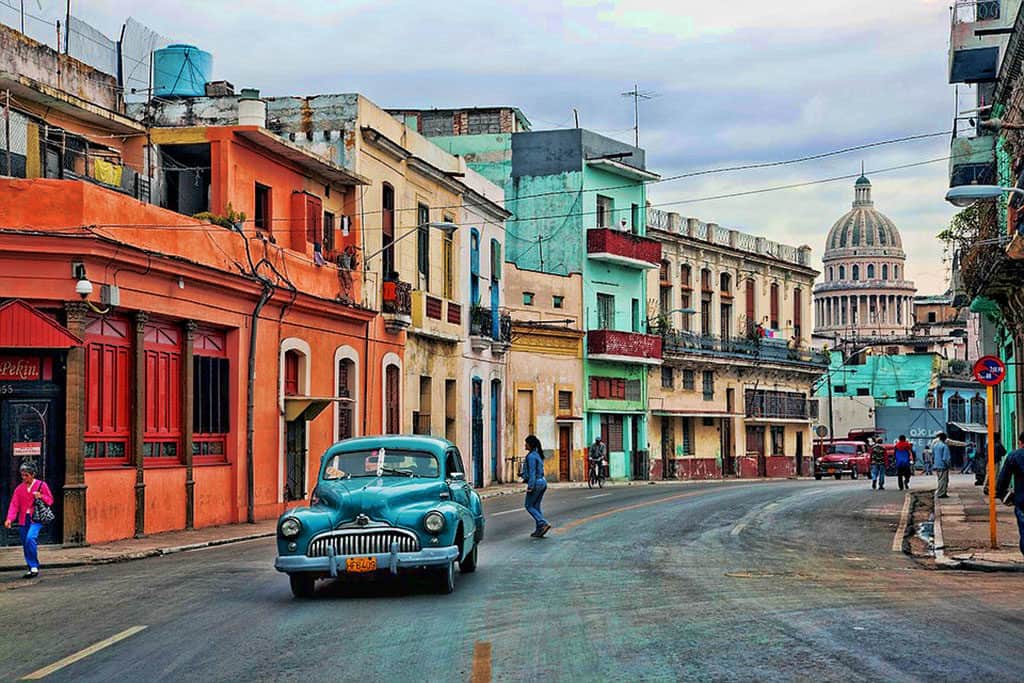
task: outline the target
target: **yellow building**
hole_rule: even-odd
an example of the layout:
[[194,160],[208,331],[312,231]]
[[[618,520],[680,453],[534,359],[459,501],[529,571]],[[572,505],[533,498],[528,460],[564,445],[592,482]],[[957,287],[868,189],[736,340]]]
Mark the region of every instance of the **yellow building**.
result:
[[505,289],[512,322],[512,341],[506,372],[510,413],[507,428],[504,481],[514,481],[525,452],[524,441],[528,434],[537,435],[544,449],[546,478],[550,481],[580,481],[584,479],[583,397],[580,389],[583,375],[582,344],[584,333],[579,315],[582,308],[582,277],[579,273],[565,276],[521,270],[512,263],[505,263]]
[[648,235],[662,243],[661,269],[650,271],[648,291],[658,296],[649,305],[649,326],[662,335],[664,365],[649,372],[651,477],[658,478],[710,478],[724,476],[789,476],[809,473],[812,382],[825,370],[824,358],[810,350],[812,285],[818,273],[810,265],[810,248],[782,245],[767,239],[649,208]]

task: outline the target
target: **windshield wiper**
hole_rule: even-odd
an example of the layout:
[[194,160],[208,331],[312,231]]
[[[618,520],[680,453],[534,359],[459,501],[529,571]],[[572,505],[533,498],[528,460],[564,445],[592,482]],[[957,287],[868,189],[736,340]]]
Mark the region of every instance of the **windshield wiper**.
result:
[[379,468],[379,472],[395,475],[412,477],[417,476],[410,471],[406,470],[402,470],[394,468],[384,466]]

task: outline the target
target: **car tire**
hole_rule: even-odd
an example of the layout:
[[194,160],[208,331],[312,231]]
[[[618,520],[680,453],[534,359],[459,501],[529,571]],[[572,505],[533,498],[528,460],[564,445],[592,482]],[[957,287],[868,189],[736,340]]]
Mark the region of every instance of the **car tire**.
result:
[[445,566],[435,570],[435,587],[437,591],[442,594],[451,594],[454,590],[454,561],[445,564]]
[[474,544],[472,551],[464,558],[459,563],[460,573],[471,573],[476,571],[478,558],[478,545]]
[[315,590],[315,577],[311,575],[302,573],[289,574],[291,591],[294,597],[300,599],[307,599],[313,597]]
[[834,476],[835,480],[841,480],[842,476],[842,473],[835,473]]
[[852,470],[851,471],[851,480],[857,480],[859,476],[858,470],[854,469]]
[[814,476],[815,480],[819,480],[819,482],[822,478],[822,474],[818,473],[815,473]]

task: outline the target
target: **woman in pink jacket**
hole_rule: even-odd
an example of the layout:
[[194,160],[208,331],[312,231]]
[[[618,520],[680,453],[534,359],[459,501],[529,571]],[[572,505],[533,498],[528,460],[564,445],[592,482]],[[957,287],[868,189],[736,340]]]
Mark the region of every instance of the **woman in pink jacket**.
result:
[[26,463],[20,466],[21,484],[15,489],[4,525],[8,529],[12,527],[12,523],[17,521],[25,559],[29,569],[23,578],[36,578],[39,572],[38,549],[38,536],[43,525],[32,520],[34,501],[40,499],[52,507],[54,500],[51,492],[45,481],[35,479],[36,469],[34,464]]

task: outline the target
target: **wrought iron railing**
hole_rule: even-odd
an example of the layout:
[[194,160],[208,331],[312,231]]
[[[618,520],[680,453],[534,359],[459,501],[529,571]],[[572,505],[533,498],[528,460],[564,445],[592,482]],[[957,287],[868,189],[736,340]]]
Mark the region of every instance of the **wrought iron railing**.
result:
[[494,310],[488,307],[475,306],[470,309],[470,335],[484,337],[500,342],[510,342],[512,334],[512,319],[509,313],[499,313],[495,321]]
[[382,311],[387,314],[400,315],[411,315],[412,307],[412,296],[411,298],[412,287],[410,283],[405,282],[398,280],[392,280],[383,282]]
[[826,367],[828,363],[823,353],[804,347],[792,347],[780,341],[770,341],[766,339],[741,337],[722,337],[670,329],[661,332],[663,343],[663,353],[667,356],[675,354],[700,354],[750,358],[754,360],[812,365]]

